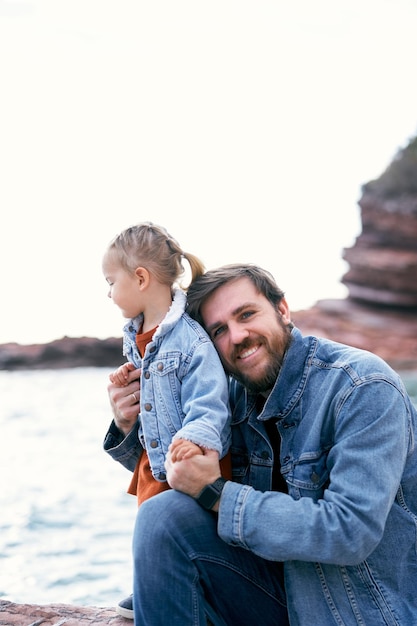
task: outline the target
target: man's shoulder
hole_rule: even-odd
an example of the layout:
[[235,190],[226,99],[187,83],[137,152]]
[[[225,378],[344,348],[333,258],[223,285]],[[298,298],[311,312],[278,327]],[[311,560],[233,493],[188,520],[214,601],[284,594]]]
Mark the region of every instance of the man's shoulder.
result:
[[381,376],[385,378],[389,378],[396,381],[399,377],[394,370],[379,356],[369,351],[346,344],[323,338],[317,337],[316,350],[315,349],[314,361],[316,365],[321,364],[325,367],[348,370],[356,372],[358,376]]

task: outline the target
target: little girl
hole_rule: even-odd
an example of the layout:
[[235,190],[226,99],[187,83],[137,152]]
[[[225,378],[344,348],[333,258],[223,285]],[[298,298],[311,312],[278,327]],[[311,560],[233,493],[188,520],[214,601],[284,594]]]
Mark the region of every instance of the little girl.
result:
[[[222,473],[225,478],[231,478],[229,447],[230,443],[230,413],[228,401],[228,382],[218,355],[210,339],[202,327],[185,312],[186,294],[177,284],[184,271],[183,260],[187,259],[191,270],[191,280],[204,273],[204,266],[198,258],[182,250],[178,243],[163,227],[146,222],[129,228],[114,238],[106,250],[103,261],[103,273],[110,287],[108,295],[128,320],[123,329],[123,354],[129,360],[110,376],[111,383],[127,385],[127,373],[132,369],[141,369],[140,398],[132,393],[132,405],[138,402],[138,435],[143,451],[136,466],[128,492],[137,496],[139,505],[148,498],[168,488],[164,464],[168,446],[172,443],[173,460],[203,453],[204,449],[215,449],[222,460]],[[120,614],[133,620],[132,599],[128,598],[120,603],[117,609]]]

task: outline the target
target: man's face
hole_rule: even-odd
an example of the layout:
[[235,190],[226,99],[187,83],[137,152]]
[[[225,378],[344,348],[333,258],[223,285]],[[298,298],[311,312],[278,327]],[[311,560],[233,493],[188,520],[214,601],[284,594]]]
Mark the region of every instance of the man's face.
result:
[[290,341],[290,330],[287,325],[291,322],[288,306],[284,298],[275,308],[263,294],[259,293],[249,278],[244,277],[219,287],[200,308],[205,327],[215,345],[226,371],[252,391],[259,392],[270,390],[275,382],[286,350]]

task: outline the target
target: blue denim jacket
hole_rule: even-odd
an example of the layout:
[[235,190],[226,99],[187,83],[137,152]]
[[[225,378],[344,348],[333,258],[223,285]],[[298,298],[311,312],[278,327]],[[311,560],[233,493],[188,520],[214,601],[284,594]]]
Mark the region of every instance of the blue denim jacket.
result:
[[[220,502],[218,528],[220,536],[228,543],[248,549],[268,560],[284,561],[287,597],[291,626],[413,626],[417,624],[417,452],[416,447],[417,415],[398,375],[375,355],[327,340],[304,336],[294,328],[291,343],[275,386],[260,414],[254,398],[235,382],[232,388],[232,457],[234,481],[226,483]],[[270,491],[273,460],[272,450],[264,426],[264,420],[275,418],[281,438],[281,470],[288,487],[288,494]]]
[[147,450],[153,476],[158,481],[166,481],[164,463],[169,444],[174,439],[181,438],[189,440],[200,446],[218,451],[221,458],[226,454],[230,445],[230,412],[228,398],[228,382],[218,355],[210,339],[201,326],[184,312],[186,297],[184,291],[176,290],[171,308],[159,326],[146,348],[144,358],[140,357],[136,344],[136,333],[142,322],[142,315],[132,320],[124,326],[123,353],[137,368],[141,368],[140,409],[137,428],[129,437],[129,448],[126,453],[124,446],[119,446],[120,435],[113,424],[105,440],[104,447],[113,458],[132,471],[143,448]]

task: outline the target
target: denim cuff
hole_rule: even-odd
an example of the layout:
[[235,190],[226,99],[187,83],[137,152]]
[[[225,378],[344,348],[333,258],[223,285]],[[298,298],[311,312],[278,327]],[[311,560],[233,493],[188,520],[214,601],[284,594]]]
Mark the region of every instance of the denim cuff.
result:
[[104,450],[116,461],[122,464],[127,469],[133,472],[143,449],[138,438],[138,422],[135,426],[126,436],[119,430],[113,420],[104,439],[103,446]]

